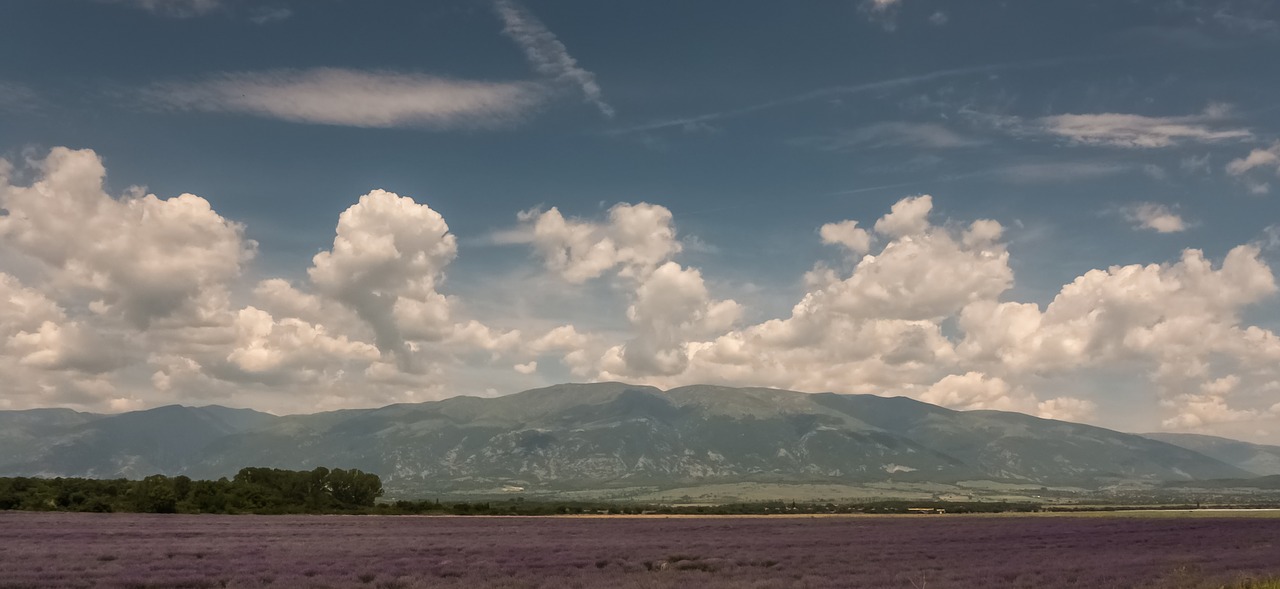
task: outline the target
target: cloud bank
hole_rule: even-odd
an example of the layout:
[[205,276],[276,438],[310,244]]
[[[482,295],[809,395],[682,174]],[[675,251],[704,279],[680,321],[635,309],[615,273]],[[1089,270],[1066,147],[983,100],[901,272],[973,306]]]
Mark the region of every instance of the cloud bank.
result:
[[[10,388],[3,401],[10,408],[57,405],[104,411],[179,402],[218,402],[294,411],[428,400],[502,386],[504,391],[545,384],[546,374],[566,371],[578,380],[620,380],[664,386],[705,383],[908,396],[954,408],[1016,410],[1058,419],[1093,420],[1114,403],[1134,403],[1134,394],[1152,395],[1151,418],[1168,429],[1223,432],[1276,424],[1273,397],[1280,388],[1280,336],[1245,320],[1248,310],[1277,296],[1277,283],[1259,244],[1238,245],[1218,259],[1188,248],[1172,261],[1092,269],[1062,285],[1047,304],[1018,301],[1005,225],[995,219],[939,219],[931,195],[904,197],[877,219],[835,219],[798,238],[832,246],[833,262],[819,261],[802,273],[802,292],[782,316],[757,318],[705,269],[682,262],[683,244],[673,211],[652,203],[619,203],[597,218],[568,217],[556,207],[521,212],[501,242],[527,251],[534,264],[511,280],[539,281],[565,291],[597,292],[617,300],[616,328],[597,328],[599,318],[576,315],[561,323],[504,315],[483,316],[450,291],[448,271],[466,256],[443,216],[419,199],[376,189],[360,196],[337,220],[332,240],[295,278],[251,277],[257,247],[244,226],[220,215],[203,197],[187,194],[165,198],[134,188],[115,196],[104,191],[105,165],[94,151],[57,148],[26,163],[0,162],[0,260],[0,373]],[[1125,210],[1134,226],[1163,232],[1185,228],[1186,222],[1169,210],[1141,203]],[[1137,376],[1140,385],[1086,385],[1117,373]]]

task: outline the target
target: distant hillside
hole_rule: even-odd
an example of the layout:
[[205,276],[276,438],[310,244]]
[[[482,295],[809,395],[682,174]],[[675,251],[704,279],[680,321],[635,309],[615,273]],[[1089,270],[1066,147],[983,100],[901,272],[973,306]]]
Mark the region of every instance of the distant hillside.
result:
[[180,474],[215,440],[268,425],[278,418],[269,414],[243,409],[231,409],[215,406],[196,408],[173,405],[147,410],[108,416],[70,412],[66,410],[42,410],[0,413],[0,423],[8,434],[12,423],[19,422],[20,426],[12,429],[22,441],[0,455],[0,472],[26,475],[141,478],[151,474]]
[[1249,477],[1251,473],[1208,456],[1164,442],[1090,426],[993,411],[955,411],[901,397],[801,393],[769,389],[690,386],[667,391],[618,383],[560,385],[492,399],[458,397],[437,402],[283,417],[218,407],[172,407],[108,416],[49,410],[0,413],[0,424],[24,424],[4,435],[21,443],[0,454],[0,475],[141,476],[155,472],[213,478],[229,475],[246,465],[306,470],[317,465],[359,469],[380,475],[389,489],[403,492],[460,491],[512,485],[535,489],[594,489],[640,485],[665,487],[722,482],[792,482],[957,481],[981,479],[1041,484],[1102,485],[1123,481],[1178,481]]
[[78,412],[68,409],[36,409],[24,411],[0,411],[0,468],[12,468],[43,453],[57,435],[104,416]]
[[1259,445],[1220,437],[1194,434],[1168,433],[1150,433],[1143,436],[1185,448],[1222,461],[1259,476],[1272,475],[1280,475],[1280,446]]
[[1203,489],[1234,489],[1280,490],[1280,475],[1270,475],[1253,478],[1243,479],[1217,479],[1197,481],[1170,482],[1165,485],[1168,487]]

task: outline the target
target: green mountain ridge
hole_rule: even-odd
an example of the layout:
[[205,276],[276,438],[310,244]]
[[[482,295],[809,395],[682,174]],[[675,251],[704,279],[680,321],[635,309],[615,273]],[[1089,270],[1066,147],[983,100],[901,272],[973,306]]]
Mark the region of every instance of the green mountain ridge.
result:
[[532,490],[564,490],[750,482],[785,483],[951,482],[976,479],[1047,485],[1103,486],[1120,482],[1159,482],[1251,477],[1252,473],[1218,459],[1173,444],[1096,427],[997,411],[956,411],[901,397],[802,393],[772,389],[690,386],[667,390],[616,383],[558,385],[495,398],[457,397],[435,402],[281,417],[249,410],[172,406],[115,415],[80,414],[63,410],[0,412],[4,438],[23,442],[0,455],[0,475],[135,477],[158,473],[206,478],[225,477],[248,465],[307,470],[316,466],[355,468],[380,475],[389,490],[405,495],[517,486]]
[[1147,433],[1142,436],[1188,449],[1205,455],[1240,468],[1258,476],[1280,475],[1280,446],[1256,444],[1220,437],[1197,434],[1175,433]]

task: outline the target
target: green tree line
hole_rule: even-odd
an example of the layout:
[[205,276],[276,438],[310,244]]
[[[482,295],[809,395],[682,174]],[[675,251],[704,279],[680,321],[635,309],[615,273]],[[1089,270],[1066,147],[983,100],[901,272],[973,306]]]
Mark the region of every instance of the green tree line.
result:
[[384,492],[379,476],[357,470],[318,468],[307,472],[265,468],[243,468],[231,479],[195,480],[182,476],[152,475],[141,480],[66,478],[0,478],[0,510],[105,512],[251,514],[350,513],[394,515],[559,515],[594,514],[621,515],[641,514],[654,515],[703,514],[741,515],[867,513],[909,513],[923,508],[954,513],[1041,511],[1042,505],[1027,503],[912,501],[881,501],[842,503],[768,501],[711,505],[683,505],[578,501],[532,500],[516,497],[492,501],[444,502],[437,500],[401,500],[377,502]]
[[295,471],[252,467],[241,469],[232,479],[194,480],[184,476],[152,475],[141,480],[66,478],[0,478],[0,509],[97,512],[187,513],[321,513],[355,511],[371,508],[383,492],[379,476],[354,469],[348,470],[319,467],[310,471]]

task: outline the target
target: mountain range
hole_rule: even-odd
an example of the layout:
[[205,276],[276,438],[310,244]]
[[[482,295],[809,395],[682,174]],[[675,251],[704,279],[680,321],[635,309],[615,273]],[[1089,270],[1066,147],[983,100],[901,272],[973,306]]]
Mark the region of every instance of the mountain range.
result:
[[1143,436],[1189,449],[1236,466],[1259,476],[1280,475],[1280,446],[1254,444],[1226,438],[1205,435],[1181,433],[1148,433]]
[[771,389],[692,386],[667,390],[617,383],[559,385],[495,398],[457,397],[435,402],[280,417],[243,408],[170,406],[107,416],[56,408],[0,412],[0,476],[140,477],[157,473],[205,478],[229,476],[246,465],[308,470],[317,466],[357,468],[380,475],[388,489],[404,494],[518,487],[534,490],[572,490],[749,482],[786,483],[948,482],[982,480],[1094,488],[1124,482],[1162,482],[1255,477],[1280,471],[1280,448],[1183,434],[1134,435],[1096,427],[998,411],[956,411],[902,397],[795,392]]

